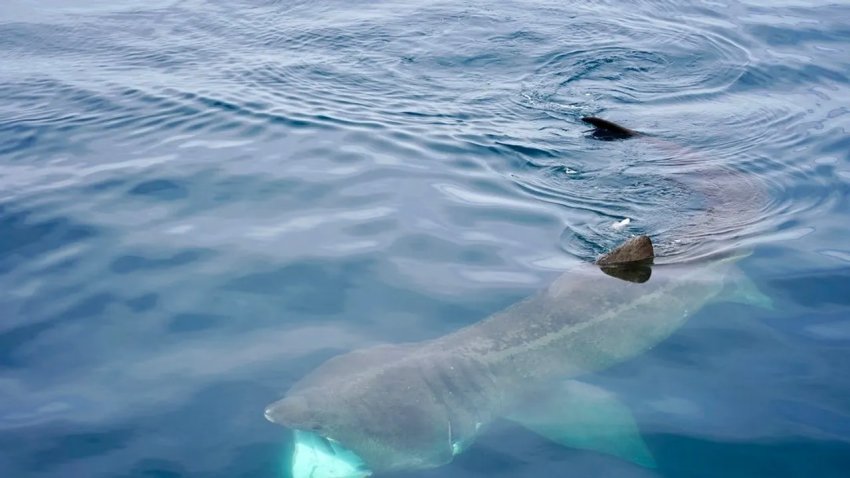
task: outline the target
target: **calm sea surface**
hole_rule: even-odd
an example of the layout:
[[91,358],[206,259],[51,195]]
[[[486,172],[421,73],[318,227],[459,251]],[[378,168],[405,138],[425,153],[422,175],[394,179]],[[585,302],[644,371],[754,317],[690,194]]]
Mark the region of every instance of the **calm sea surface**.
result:
[[[587,261],[633,234],[650,234],[671,263],[735,246],[754,248],[740,267],[777,306],[772,310],[717,301],[700,310],[677,333],[642,356],[584,379],[617,394],[631,408],[659,467],[649,470],[600,454],[560,447],[508,423],[499,423],[448,466],[408,477],[652,477],[850,477],[850,5],[845,1],[529,1],[487,2],[211,1],[1,0],[0,5],[0,477],[281,477],[290,433],[264,420],[263,409],[306,373],[333,355],[372,344],[432,339],[471,324],[544,287],[572,262]],[[687,147],[715,166],[736,171],[765,195],[755,214],[705,225],[702,236],[681,238],[703,215],[686,188],[664,176],[678,158],[641,140],[605,142],[588,137],[582,115],[605,117]],[[632,222],[620,231],[610,225],[626,218]]]

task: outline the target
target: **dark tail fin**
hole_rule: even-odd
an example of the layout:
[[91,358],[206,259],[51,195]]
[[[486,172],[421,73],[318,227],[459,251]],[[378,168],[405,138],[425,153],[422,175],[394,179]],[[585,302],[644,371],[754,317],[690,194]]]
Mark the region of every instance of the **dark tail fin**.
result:
[[583,117],[581,120],[594,126],[593,136],[599,139],[608,140],[632,138],[631,137],[642,135],[641,133],[624,127],[612,122],[596,117]]

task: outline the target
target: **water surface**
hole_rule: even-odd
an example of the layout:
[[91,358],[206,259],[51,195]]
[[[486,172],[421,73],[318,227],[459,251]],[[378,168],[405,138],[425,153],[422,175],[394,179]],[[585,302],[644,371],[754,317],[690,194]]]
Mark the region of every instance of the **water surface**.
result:
[[[11,477],[278,477],[284,473],[288,433],[263,419],[262,408],[315,366],[338,353],[380,342],[418,341],[439,336],[479,320],[543,287],[572,262],[587,261],[634,233],[652,234],[669,262],[732,247],[755,248],[741,267],[778,305],[774,311],[718,302],[697,313],[678,333],[645,355],[586,379],[615,392],[633,411],[659,466],[651,471],[591,452],[564,449],[504,422],[449,466],[408,476],[776,476],[845,476],[850,468],[850,252],[846,235],[850,187],[850,56],[850,5],[824,2],[546,2],[345,2],[160,0],[124,6],[100,0],[6,0],[0,4],[0,475]],[[584,115],[599,115],[685,146],[706,164],[737,173],[765,195],[756,212],[708,225],[708,234],[681,239],[706,211],[690,189],[668,177],[677,155],[641,142],[600,142],[587,137]],[[626,217],[632,222],[620,232],[610,226]]]

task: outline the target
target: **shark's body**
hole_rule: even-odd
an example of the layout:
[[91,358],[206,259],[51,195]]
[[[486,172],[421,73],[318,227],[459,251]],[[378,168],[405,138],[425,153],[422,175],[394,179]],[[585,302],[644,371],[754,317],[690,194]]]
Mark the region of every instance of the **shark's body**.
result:
[[[418,343],[378,346],[333,357],[295,385],[283,399],[269,406],[265,417],[313,438],[310,451],[325,445],[333,466],[297,457],[293,474],[322,478],[363,476],[375,472],[428,468],[448,463],[496,418],[510,418],[549,438],[566,445],[599,450],[647,465],[652,461],[627,412],[610,395],[567,379],[605,368],[640,354],[669,336],[695,312],[728,291],[750,298],[759,298],[749,287],[732,286],[740,277],[734,266],[738,255],[681,266],[654,267],[651,280],[618,280],[598,267],[651,260],[651,243],[648,250],[623,247],[592,264],[580,264],[565,272],[545,290],[482,321],[442,337]],[[337,465],[343,453],[346,460],[363,460],[341,471]],[[635,133],[621,127],[616,134]]]

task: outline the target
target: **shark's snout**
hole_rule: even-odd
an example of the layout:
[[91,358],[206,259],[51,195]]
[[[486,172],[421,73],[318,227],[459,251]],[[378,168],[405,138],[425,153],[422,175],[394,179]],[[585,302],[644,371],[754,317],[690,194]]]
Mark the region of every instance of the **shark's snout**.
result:
[[269,421],[273,423],[275,422],[274,418],[273,417],[273,408],[274,407],[270,406],[265,409],[264,414],[265,418]]
[[293,426],[304,417],[308,410],[308,403],[304,398],[297,396],[293,396],[284,398],[271,404],[265,409],[264,414],[265,418],[270,422],[287,426]]

